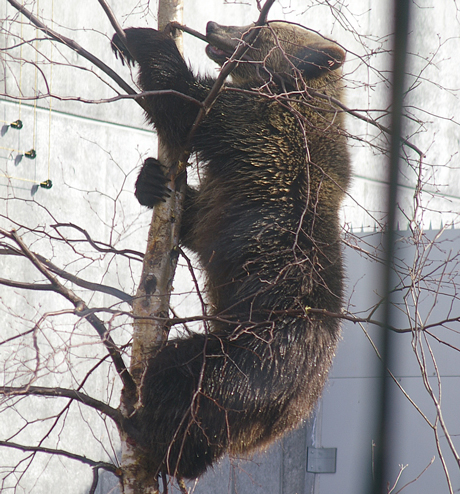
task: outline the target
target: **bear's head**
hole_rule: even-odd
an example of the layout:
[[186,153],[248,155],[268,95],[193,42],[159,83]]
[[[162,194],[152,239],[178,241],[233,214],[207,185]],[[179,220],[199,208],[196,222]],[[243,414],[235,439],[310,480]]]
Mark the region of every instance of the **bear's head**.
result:
[[301,77],[305,81],[311,81],[330,75],[344,63],[345,53],[343,49],[335,43],[299,25],[281,21],[273,21],[261,27],[257,27],[253,24],[241,27],[235,26],[223,26],[211,21],[207,25],[207,37],[209,44],[206,49],[207,55],[221,66],[230,58],[238,45],[246,39],[251,31],[258,30],[255,40],[232,72],[232,78],[237,85],[272,80],[293,83]]

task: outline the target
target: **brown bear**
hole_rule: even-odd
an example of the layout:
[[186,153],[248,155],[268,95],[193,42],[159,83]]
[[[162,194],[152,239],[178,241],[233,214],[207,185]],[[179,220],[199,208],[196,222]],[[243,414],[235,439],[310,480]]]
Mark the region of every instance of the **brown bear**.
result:
[[[142,406],[132,420],[156,473],[188,478],[198,477],[225,453],[242,454],[266,446],[308,417],[323,388],[340,333],[340,319],[309,308],[339,313],[342,307],[343,273],[338,211],[349,181],[349,159],[342,125],[343,115],[327,98],[341,98],[341,66],[346,55],[338,45],[301,26],[284,22],[271,22],[261,27],[227,27],[211,22],[207,24],[208,56],[222,66],[252,29],[258,29],[257,37],[231,74],[233,82],[226,85],[189,143],[200,165],[200,187],[187,187],[180,243],[197,254],[206,274],[206,290],[212,322],[210,331],[170,341],[151,359],[144,377],[141,396]],[[112,46],[129,62],[136,62],[139,68],[139,84],[144,91],[173,90],[177,93],[161,93],[147,97],[147,115],[173,159],[179,157],[200,107],[190,99],[183,99],[178,92],[203,102],[215,80],[193,76],[170,35],[151,29],[126,29],[127,50],[116,35]],[[138,177],[136,195],[142,204],[152,207],[169,193],[159,161],[149,157]]]

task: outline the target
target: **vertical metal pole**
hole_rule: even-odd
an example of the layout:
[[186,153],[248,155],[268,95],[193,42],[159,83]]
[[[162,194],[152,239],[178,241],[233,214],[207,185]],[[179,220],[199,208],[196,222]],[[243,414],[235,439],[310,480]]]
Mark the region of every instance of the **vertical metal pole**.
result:
[[391,294],[395,279],[393,267],[393,263],[395,252],[395,241],[396,219],[398,203],[398,182],[401,151],[401,136],[403,128],[402,120],[406,58],[410,6],[411,0],[394,0],[394,7],[395,22],[394,27],[393,74],[392,113],[391,125],[392,133],[390,145],[390,154],[387,203],[388,219],[384,243],[385,247],[384,280],[383,293],[385,297],[383,318],[384,330],[383,328],[381,384],[378,407],[379,428],[376,442],[374,480],[374,493],[386,494],[388,483],[392,480],[389,466],[391,444],[389,440],[391,433],[391,398],[389,393],[391,382],[386,375],[386,370],[391,364],[393,336],[389,328],[393,325],[395,314]]

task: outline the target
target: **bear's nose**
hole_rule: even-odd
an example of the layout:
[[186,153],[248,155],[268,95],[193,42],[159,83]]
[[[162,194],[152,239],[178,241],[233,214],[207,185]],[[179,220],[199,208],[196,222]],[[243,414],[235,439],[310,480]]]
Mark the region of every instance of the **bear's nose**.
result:
[[206,30],[207,35],[212,33],[219,29],[221,27],[218,23],[211,21],[210,21],[207,23]]

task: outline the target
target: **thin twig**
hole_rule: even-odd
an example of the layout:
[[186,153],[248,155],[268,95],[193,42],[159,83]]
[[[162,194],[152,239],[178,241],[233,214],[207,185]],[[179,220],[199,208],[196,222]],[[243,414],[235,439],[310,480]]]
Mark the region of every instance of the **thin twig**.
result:
[[[418,412],[421,416],[432,429],[433,425],[417,404],[415,403],[402,386],[393,374],[388,367],[385,370],[390,376],[399,389]],[[374,350],[378,358],[383,362],[382,356],[369,334],[360,323],[361,328]]]
[[[93,291],[109,294],[131,305],[133,297],[125,292],[114,287],[97,283],[87,281],[68,272],[56,266],[49,260],[39,254],[35,253],[35,255],[39,261],[43,263],[50,271],[80,287]],[[54,286],[50,284],[28,283],[0,278],[0,284],[16,288],[31,290],[46,291],[50,291],[54,290]],[[11,248],[4,249],[0,249],[0,255],[4,255],[25,256],[21,251]]]
[[84,456],[73,453],[63,450],[39,446],[27,446],[7,441],[0,441],[0,446],[2,446],[17,449],[26,452],[35,452],[51,454],[56,455],[60,455],[72,459],[77,460],[92,467],[102,468],[113,473],[119,477],[119,469],[114,465],[110,463],[103,462],[97,461],[92,460]]
[[16,231],[12,231],[9,235],[5,230],[1,233],[14,240],[20,248],[24,254],[34,265],[55,287],[55,291],[71,302],[74,306],[76,315],[83,317],[96,329],[108,351],[115,365],[117,371],[127,390],[129,390],[135,393],[137,388],[124,362],[120,352],[116,345],[108,333],[103,322],[93,314],[86,314],[88,308],[82,299],[73,292],[60,283],[58,279],[52,274],[28,248],[24,243]]
[[[141,252],[129,249],[124,249],[120,250],[116,249],[111,245],[97,240],[93,240],[87,230],[73,223],[56,223],[58,224],[49,225],[61,235],[58,228],[66,228],[64,227],[72,228],[83,234],[85,236],[86,240],[96,251],[104,253],[111,253],[119,255],[131,255],[142,260],[143,255]],[[66,243],[77,242],[82,242],[82,240],[70,240],[66,238]]]
[[[360,112],[368,112],[372,110],[352,109],[348,107],[338,99],[309,88],[308,89],[308,94],[315,97],[326,100],[334,106],[338,107],[344,112],[349,114],[377,128],[381,131],[391,136],[392,132],[391,129],[381,124],[374,119],[366,116]],[[274,94],[266,93],[249,89],[244,89],[237,87],[224,87],[224,91],[253,95],[257,94],[258,96],[272,100],[291,102],[293,96],[305,94],[305,91],[294,91],[282,94]],[[401,142],[416,152],[421,158],[425,158],[425,153],[421,151],[418,147],[405,138],[401,137]],[[336,110],[331,109],[331,112],[335,112]],[[300,101],[294,100],[298,103]]]
[[77,401],[103,413],[114,421],[118,425],[122,425],[122,417],[120,411],[110,406],[105,403],[79,391],[57,387],[46,387],[36,386],[16,387],[5,386],[0,388],[0,394],[6,395],[17,396],[30,395],[68,398]]
[[429,463],[419,475],[415,478],[408,482],[403,486],[396,492],[393,494],[400,494],[403,490],[404,489],[411,484],[417,481],[425,472],[434,462],[435,461],[435,457],[434,455]]
[[178,29],[187,33],[203,41],[208,42],[208,41],[207,37],[198,31],[195,30],[179,23],[179,22],[174,21],[170,23],[170,27],[174,29]]
[[[78,43],[54,31],[43,23],[27,9],[16,0],[7,0],[10,4],[27,18],[33,24],[47,35],[51,39],[65,45],[92,63],[111,78],[127,93],[133,95],[138,93],[130,86],[113,70],[103,62],[78,44]],[[146,110],[143,99],[135,99],[138,104],[145,110]]]
[[404,470],[406,469],[408,465],[407,464],[405,465],[400,465],[400,469],[393,486],[388,490],[388,494],[392,494],[392,493],[396,487]]
[[186,161],[190,152],[191,142],[200,124],[212,107],[216,100],[223,86],[224,82],[238,64],[240,60],[251,46],[258,34],[259,28],[267,23],[267,15],[275,0],[267,0],[262,8],[258,19],[251,31],[245,40],[241,42],[230,58],[223,66],[211,90],[203,102],[203,106],[200,110],[187,137],[187,144],[178,163]]
[[105,0],[98,0],[101,6],[105,12],[112,26],[123,43],[126,48],[127,44],[126,35],[123,29],[119,23],[118,22],[110,7]]
[[[323,94],[320,92],[310,89],[308,90],[309,94],[316,97],[327,100],[334,105],[340,108],[347,113],[374,126],[383,132],[391,136],[393,131],[389,128],[384,126],[379,123],[374,119],[367,117],[356,111],[349,108],[344,104],[334,97]],[[401,136],[400,139],[403,144],[409,147],[415,151],[421,158],[425,157],[425,153],[423,152],[416,146],[406,139]]]

